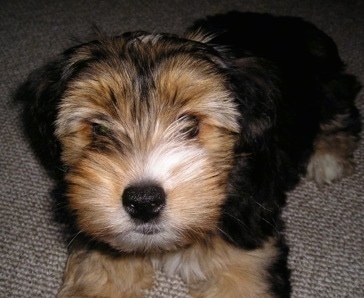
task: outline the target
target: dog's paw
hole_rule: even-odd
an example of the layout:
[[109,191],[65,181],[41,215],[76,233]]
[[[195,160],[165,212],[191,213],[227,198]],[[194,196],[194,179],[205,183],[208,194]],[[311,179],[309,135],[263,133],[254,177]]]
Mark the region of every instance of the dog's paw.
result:
[[350,159],[346,159],[338,157],[328,153],[316,153],[311,157],[307,169],[307,179],[315,181],[319,185],[329,184],[342,178],[349,175],[353,174],[355,169],[354,162]]

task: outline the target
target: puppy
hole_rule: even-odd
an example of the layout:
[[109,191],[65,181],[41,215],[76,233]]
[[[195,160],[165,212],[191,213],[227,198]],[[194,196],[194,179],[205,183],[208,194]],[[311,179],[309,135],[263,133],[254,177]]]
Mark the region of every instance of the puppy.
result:
[[68,49],[54,61],[30,75],[21,92],[27,103],[25,117],[30,138],[48,167],[53,167],[66,182],[66,196],[80,232],[69,256],[59,297],[141,297],[154,285],[153,273],[157,268],[169,275],[177,274],[186,282],[192,297],[288,297],[290,292],[289,275],[280,212],[285,200],[285,193],[293,188],[304,174],[322,186],[354,172],[353,153],[358,141],[360,118],[353,102],[360,87],[355,78],[345,73],[334,42],[314,26],[296,18],[233,12],[198,21],[182,36],[133,32],[111,37],[100,35],[94,40]]

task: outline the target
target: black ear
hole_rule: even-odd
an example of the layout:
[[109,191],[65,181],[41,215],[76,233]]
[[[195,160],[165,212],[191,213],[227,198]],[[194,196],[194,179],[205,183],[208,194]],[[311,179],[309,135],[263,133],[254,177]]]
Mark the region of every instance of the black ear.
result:
[[227,199],[223,207],[220,227],[226,239],[234,244],[247,248],[254,248],[260,246],[266,238],[275,234],[280,230],[279,209],[284,200],[284,195],[278,188],[276,151],[274,139],[276,124],[276,112],[278,103],[281,99],[281,89],[278,71],[270,63],[263,59],[257,58],[242,58],[235,61],[231,69],[231,86],[235,93],[241,116],[240,123],[240,139],[236,147],[236,153],[234,166],[230,174]]
[[250,151],[258,151],[265,150],[270,144],[272,133],[276,123],[277,106],[281,100],[281,93],[282,85],[280,80],[278,71],[274,65],[265,59],[252,57],[247,57],[234,60],[231,69],[231,83],[232,87],[235,91],[236,99],[239,109],[241,117],[240,121],[241,133],[241,141],[237,150]]
[[64,61],[59,60],[51,63],[31,73],[26,81],[18,89],[16,95],[16,100],[23,102],[23,123],[25,133],[37,156],[52,176],[59,179],[62,175],[62,166],[60,160],[60,145],[54,134],[55,128],[55,122],[58,104],[61,99],[65,85],[65,79],[63,76]]
[[[55,135],[55,123],[58,111],[59,104],[67,87],[68,82],[74,78],[83,69],[84,69],[93,58],[91,54],[87,50],[83,51],[86,44],[80,44],[64,51],[59,58],[32,72],[24,83],[19,87],[15,96],[17,101],[22,102],[24,107],[23,114],[23,120],[25,133],[37,156],[51,176],[55,178],[62,178],[66,170],[62,164],[60,157],[61,153],[61,146]],[[87,44],[98,44],[99,40],[95,40]],[[79,51],[84,54],[79,56]]]

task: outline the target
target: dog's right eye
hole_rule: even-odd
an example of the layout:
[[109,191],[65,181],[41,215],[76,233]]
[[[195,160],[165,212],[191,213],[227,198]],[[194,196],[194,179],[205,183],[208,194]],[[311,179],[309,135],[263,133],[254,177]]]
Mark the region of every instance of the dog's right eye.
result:
[[110,130],[106,125],[99,123],[93,123],[92,126],[92,132],[94,136],[105,136],[109,134]]

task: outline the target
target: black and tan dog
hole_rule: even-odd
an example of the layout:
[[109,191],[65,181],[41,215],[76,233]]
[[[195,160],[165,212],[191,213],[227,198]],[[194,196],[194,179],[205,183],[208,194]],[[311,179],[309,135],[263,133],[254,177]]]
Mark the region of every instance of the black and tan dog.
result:
[[29,103],[26,113],[30,135],[34,142],[43,141],[40,152],[57,168],[65,169],[66,195],[80,231],[90,240],[74,246],[69,258],[59,297],[139,297],[153,286],[153,271],[158,268],[169,274],[178,274],[188,285],[192,297],[289,297],[290,287],[280,213],[286,194],[305,174],[320,184],[331,182],[353,172],[353,152],[357,144],[360,122],[354,99],[360,87],[354,77],[343,73],[344,68],[333,41],[314,26],[296,18],[233,12],[199,21],[184,36],[132,32],[113,37],[100,36],[94,40],[66,50],[58,59],[32,74],[22,90]]

